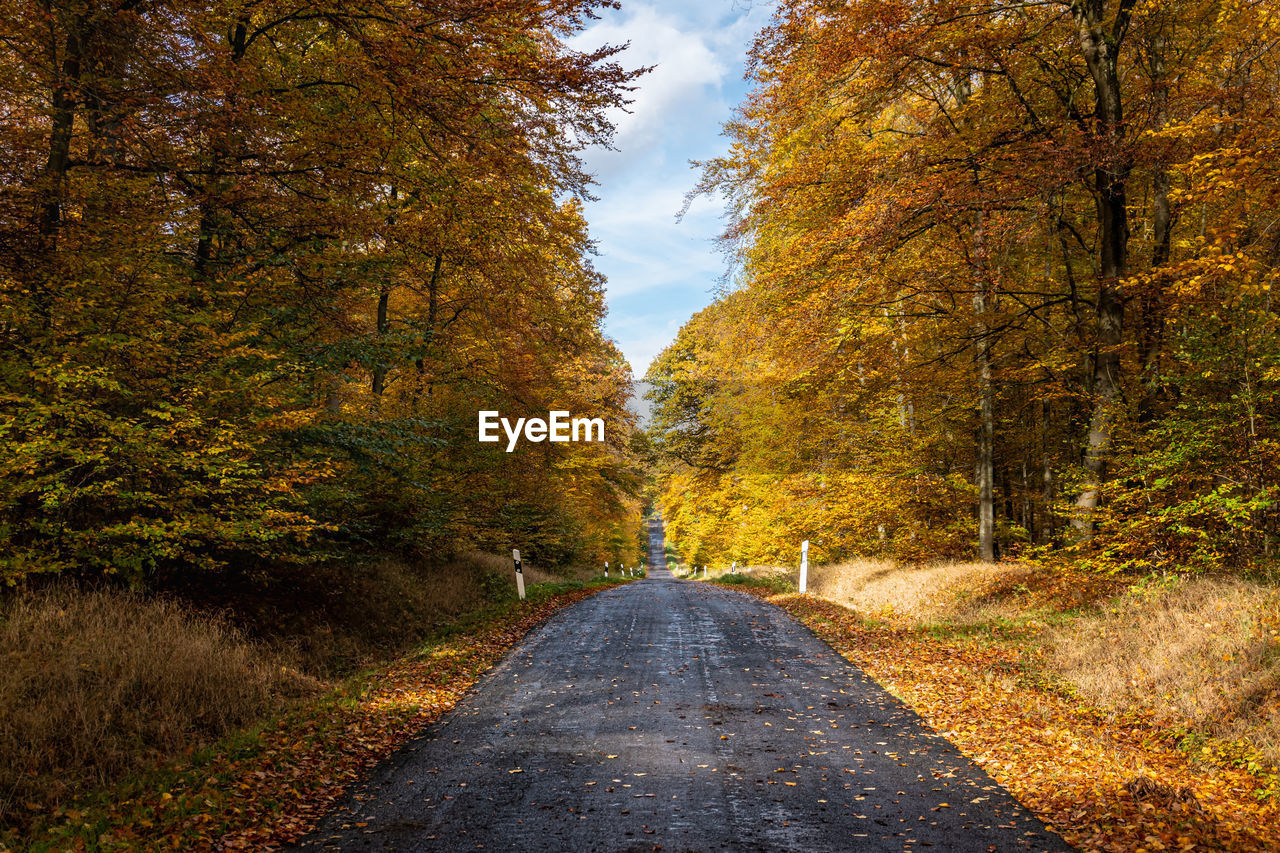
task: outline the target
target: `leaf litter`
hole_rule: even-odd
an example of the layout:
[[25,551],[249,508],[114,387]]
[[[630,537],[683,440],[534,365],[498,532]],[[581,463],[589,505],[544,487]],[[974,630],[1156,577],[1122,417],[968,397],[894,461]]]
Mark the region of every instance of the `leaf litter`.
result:
[[984,769],[1051,828],[1078,850],[1133,853],[1174,850],[1272,851],[1280,849],[1280,799],[1267,781],[1237,766],[1197,766],[1177,747],[1182,733],[1156,719],[1152,711],[1106,712],[1086,705],[1057,689],[1028,678],[991,678],[992,672],[1023,673],[1032,665],[1016,642],[990,643],[974,637],[938,637],[921,628],[867,620],[857,612],[823,599],[751,585],[734,586],[783,608],[910,707]]

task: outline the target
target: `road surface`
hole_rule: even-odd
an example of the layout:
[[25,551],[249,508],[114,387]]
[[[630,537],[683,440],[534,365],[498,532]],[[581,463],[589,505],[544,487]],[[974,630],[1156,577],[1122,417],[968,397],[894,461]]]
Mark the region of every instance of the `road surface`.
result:
[[673,579],[650,547],[651,578],[610,589],[561,612],[504,659],[448,717],[384,765],[306,840],[300,849],[343,851],[710,851],[714,850],[861,851],[937,849],[944,851],[1069,850],[981,770],[906,708],[779,609],[746,595],[706,583]]

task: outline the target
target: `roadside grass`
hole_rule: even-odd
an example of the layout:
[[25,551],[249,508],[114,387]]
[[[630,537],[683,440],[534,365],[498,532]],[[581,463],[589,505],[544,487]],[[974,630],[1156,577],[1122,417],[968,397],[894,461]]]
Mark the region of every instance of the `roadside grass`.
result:
[[1280,766],[1280,590],[1238,580],[1207,578],[1138,589],[1081,618],[1064,623],[1047,632],[1048,668],[1072,684],[1078,695],[1110,708],[1147,707],[1165,722],[1221,740],[1245,740],[1268,763]]
[[756,575],[749,575],[744,573],[730,574],[724,574],[717,576],[708,576],[707,580],[714,580],[719,583],[731,585],[754,586],[768,589],[776,593],[786,593],[795,592],[796,588],[795,584],[782,573],[768,572],[763,572]]
[[[259,583],[219,583],[206,590],[192,589],[192,583],[177,591],[202,612],[221,612],[269,650],[273,658],[299,670],[323,678],[338,677],[403,653],[461,614],[497,601],[516,599],[513,563],[509,557],[470,551],[441,564],[417,564],[397,559],[380,559],[359,563],[336,563],[305,567],[297,577],[270,577]],[[590,579],[595,573],[587,567],[567,568],[556,574],[526,560],[523,567],[526,584]]]
[[811,569],[811,593],[861,612],[920,627],[939,639],[963,637],[1018,645],[1038,667],[1079,697],[1113,711],[1148,710],[1170,726],[1201,732],[1214,740],[1247,740],[1251,751],[1273,766],[1280,766],[1280,589],[1268,584],[1225,578],[1157,578],[1139,582],[1060,568],[1034,568],[1024,565],[967,563],[904,567],[885,562],[860,561]]
[[[846,601],[777,592],[776,586],[729,579],[730,583],[786,609],[918,712],[1079,849],[1117,851],[1177,849],[1280,850],[1280,779],[1276,774],[1277,654],[1276,589],[1265,585],[1210,579],[1165,582],[1128,589],[1123,582],[1063,567],[1032,570],[1018,565],[905,568],[895,581],[892,565],[870,563],[811,569],[811,589],[837,590]],[[927,578],[945,589],[924,593],[909,584]],[[833,582],[822,577],[836,571],[862,575]]]
[[[400,626],[417,641],[408,655],[379,657],[351,638],[339,638],[343,657],[358,647],[365,663],[341,677],[315,678],[290,666],[303,655],[277,641],[253,640],[226,618],[196,611],[187,605],[120,592],[57,589],[11,602],[0,625],[6,666],[0,674],[0,777],[5,784],[0,849],[40,851],[69,850],[258,849],[299,836],[365,767],[383,757],[453,705],[478,676],[531,629],[561,607],[622,581],[545,575],[527,571],[529,600],[516,602],[514,590],[478,588],[471,598],[453,597],[461,611],[422,610],[435,618],[424,626]],[[412,604],[442,600],[429,590]],[[311,656],[329,666],[333,654]]]
[[314,692],[320,683],[288,667],[276,665],[224,619],[198,615],[172,601],[150,600],[129,592],[79,591],[61,587],[23,598],[10,607],[0,625],[0,792],[0,820],[18,824],[50,809],[76,791],[103,784],[179,750],[191,742],[216,739],[259,718],[286,697]]
[[956,591],[965,590],[969,606],[980,610],[990,595],[989,588],[996,576],[1005,584],[1015,584],[1021,581],[1026,570],[1001,568],[995,576],[991,567],[978,563],[942,563],[919,565],[900,565],[886,560],[860,560],[834,565],[811,566],[809,570],[809,591],[814,595],[849,605],[864,613],[922,618],[937,614],[942,610],[957,611]]

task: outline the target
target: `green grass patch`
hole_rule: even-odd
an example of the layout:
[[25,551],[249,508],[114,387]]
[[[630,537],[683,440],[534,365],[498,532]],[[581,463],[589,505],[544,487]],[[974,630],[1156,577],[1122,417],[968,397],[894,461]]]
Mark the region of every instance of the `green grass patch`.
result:
[[788,578],[778,575],[763,575],[757,577],[739,573],[740,574],[728,574],[707,579],[711,582],[732,586],[750,586],[765,589],[777,594],[793,593],[797,591],[795,584]]

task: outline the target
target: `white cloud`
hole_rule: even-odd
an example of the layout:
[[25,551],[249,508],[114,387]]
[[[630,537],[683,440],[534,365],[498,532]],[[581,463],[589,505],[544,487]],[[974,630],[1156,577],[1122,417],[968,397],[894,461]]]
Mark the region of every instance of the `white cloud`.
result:
[[631,113],[617,115],[616,151],[591,151],[584,160],[599,182],[593,193],[599,198],[584,210],[600,252],[595,266],[608,277],[608,331],[631,362],[635,376],[642,376],[653,357],[665,347],[690,315],[711,302],[725,264],[713,241],[722,228],[719,203],[700,198],[680,224],[674,219],[698,177],[687,162],[715,157],[728,146],[719,131],[746,90],[742,80],[743,57],[756,31],[768,20],[772,6],[738,0],[652,0],[625,2],[622,10],[607,16],[573,40],[577,50],[594,49],[606,43],[631,45],[618,59],[627,67],[655,65],[654,71],[638,80]]
[[[575,41],[575,46],[584,49],[606,43],[614,44],[631,43],[618,60],[628,67],[656,66],[638,81],[628,113],[618,112],[612,116],[618,131],[614,143],[623,153],[658,143],[672,129],[673,117],[686,116],[704,106],[708,100],[718,100],[718,91],[729,69],[709,44],[712,32],[692,31],[675,16],[661,12],[654,5],[636,4],[622,21],[602,21],[584,32]],[[595,156],[610,157],[607,152]]]
[[[677,224],[675,217],[682,204],[684,187],[675,186],[673,182],[649,188],[628,185],[606,195],[588,210],[593,234],[599,243],[601,256],[596,264],[608,275],[607,291],[614,306],[618,298],[653,290],[696,281],[698,299],[702,301],[723,272],[723,259],[716,250],[713,239],[720,230],[719,211],[711,204],[701,204]],[[691,173],[684,169],[684,181],[692,184]],[[615,309],[611,314],[611,321],[619,314]],[[677,300],[681,308],[686,300]]]

